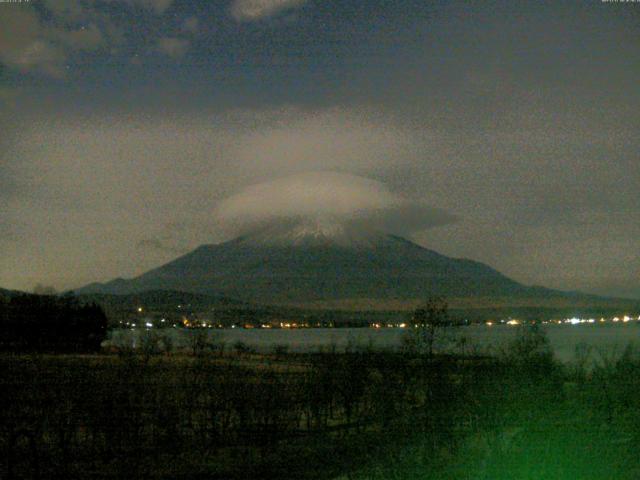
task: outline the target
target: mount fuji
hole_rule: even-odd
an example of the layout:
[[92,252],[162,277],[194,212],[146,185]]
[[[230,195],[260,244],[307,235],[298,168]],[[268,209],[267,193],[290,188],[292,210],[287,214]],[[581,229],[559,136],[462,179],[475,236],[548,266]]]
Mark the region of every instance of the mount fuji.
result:
[[341,222],[326,218],[317,217],[312,219],[298,219],[272,224],[226,242],[201,246],[189,253],[132,279],[117,279],[103,284],[95,283],[75,291],[82,294],[93,293],[126,294],[152,290],[168,290],[222,295],[247,301],[268,304],[299,304],[356,299],[399,300],[421,299],[433,294],[451,297],[523,297],[560,295],[564,293],[538,287],[529,287],[515,281],[486,265],[472,260],[447,257],[398,236],[380,232],[354,222]]

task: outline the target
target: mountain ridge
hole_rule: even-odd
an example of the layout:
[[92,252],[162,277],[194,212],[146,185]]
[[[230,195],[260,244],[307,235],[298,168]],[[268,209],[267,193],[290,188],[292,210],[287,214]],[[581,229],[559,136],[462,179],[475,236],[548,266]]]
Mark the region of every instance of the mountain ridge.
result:
[[596,298],[586,294],[566,292],[535,286],[528,286],[511,279],[488,265],[467,258],[451,258],[417,244],[403,237],[365,229],[354,223],[337,225],[326,219],[312,223],[291,222],[285,225],[270,225],[219,244],[205,244],[169,262],[130,279],[117,278],[109,282],[91,284],[75,291],[79,293],[129,294],[149,290],[170,290],[219,295],[262,304],[297,304],[365,298],[385,300],[412,300],[434,295],[453,297],[564,297],[581,296]]

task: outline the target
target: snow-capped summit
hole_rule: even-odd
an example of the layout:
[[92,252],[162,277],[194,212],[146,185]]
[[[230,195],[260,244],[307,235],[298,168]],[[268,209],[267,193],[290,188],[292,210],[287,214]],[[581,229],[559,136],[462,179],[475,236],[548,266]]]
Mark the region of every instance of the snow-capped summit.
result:
[[278,222],[255,230],[242,236],[240,242],[241,244],[257,246],[261,245],[266,246],[336,246],[346,248],[374,248],[384,241],[386,235],[374,229],[348,222],[329,216],[315,216],[313,217],[301,218],[284,222]]

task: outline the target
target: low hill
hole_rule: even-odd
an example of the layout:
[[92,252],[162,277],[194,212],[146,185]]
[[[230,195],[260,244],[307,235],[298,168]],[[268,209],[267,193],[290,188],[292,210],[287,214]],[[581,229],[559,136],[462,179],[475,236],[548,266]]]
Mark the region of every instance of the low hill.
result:
[[178,291],[168,290],[152,290],[140,292],[124,294],[104,293],[89,293],[77,295],[82,302],[93,302],[106,307],[129,307],[135,305],[148,305],[158,308],[175,307],[179,305],[189,306],[194,308],[227,307],[249,307],[246,303],[241,301],[218,295],[209,295]]

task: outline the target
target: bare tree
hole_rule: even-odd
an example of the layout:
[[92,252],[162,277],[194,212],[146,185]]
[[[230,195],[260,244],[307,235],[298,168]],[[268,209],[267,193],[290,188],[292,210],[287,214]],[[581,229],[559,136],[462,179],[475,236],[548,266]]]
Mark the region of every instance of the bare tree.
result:
[[434,344],[436,339],[444,329],[452,324],[448,312],[448,305],[446,301],[443,297],[430,297],[413,312],[412,323],[414,327],[409,337],[405,339],[405,343],[418,353],[433,355]]

